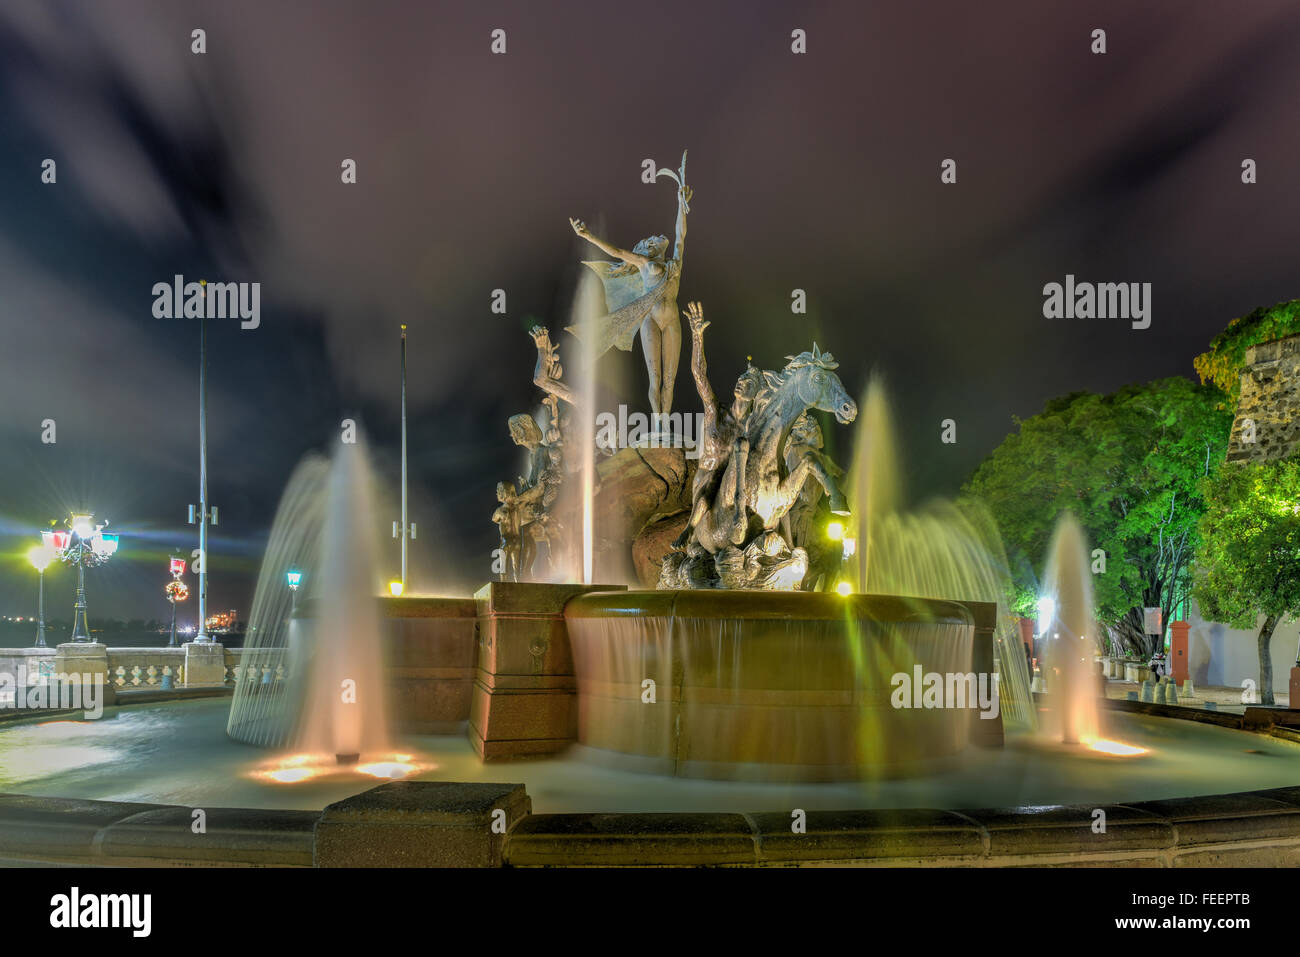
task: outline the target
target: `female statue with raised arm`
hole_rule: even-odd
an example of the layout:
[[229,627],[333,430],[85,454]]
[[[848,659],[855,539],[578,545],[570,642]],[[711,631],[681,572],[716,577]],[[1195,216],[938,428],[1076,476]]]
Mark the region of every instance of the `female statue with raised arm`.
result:
[[585,340],[591,337],[597,358],[612,346],[628,352],[639,329],[649,381],[649,397],[651,413],[671,413],[674,384],[681,350],[681,328],[676,303],[683,257],[686,222],[692,191],[685,183],[685,152],[679,175],[661,169],[656,175],[668,175],[679,183],[675,246],[669,259],[667,237],[662,235],[643,238],[629,252],[594,236],[581,220],[569,219],[576,233],[620,262],[584,262],[598,274],[604,287],[609,314],[594,321],[591,328],[572,327],[568,330]]

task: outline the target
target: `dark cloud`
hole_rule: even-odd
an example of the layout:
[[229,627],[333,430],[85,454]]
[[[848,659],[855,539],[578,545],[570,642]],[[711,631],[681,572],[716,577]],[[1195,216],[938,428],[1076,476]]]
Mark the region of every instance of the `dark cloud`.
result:
[[[468,579],[487,577],[493,483],[518,468],[503,422],[535,402],[525,315],[563,326],[583,257],[566,217],[598,221],[620,243],[672,229],[672,190],[638,182],[643,157],[672,167],[685,146],[696,194],[681,295],[705,301],[716,336],[709,364],[720,386],[751,354],[768,365],[817,341],[834,352],[852,390],[876,367],[892,382],[915,496],[951,491],[1007,429],[1053,394],[1191,372],[1190,358],[1232,317],[1295,294],[1292,259],[1300,72],[1293,64],[1300,12],[1287,3],[1049,6],[1027,0],[1005,4],[654,4],[160,3],[57,4],[32,0],[0,10],[0,354],[0,494],[11,556],[21,550],[15,532],[81,497],[154,544],[191,535],[179,520],[196,493],[196,327],[151,317],[151,286],[174,275],[262,282],[262,328],[211,330],[212,484],[230,567],[212,577],[213,605],[248,605],[252,561],[293,464],[307,449],[324,447],[347,414],[364,420],[381,469],[392,476],[396,452],[396,324],[409,323],[413,490],[427,528],[440,521],[446,544],[421,535],[429,575],[451,554]],[[1118,323],[1051,323],[1041,317],[1041,287],[1071,272],[1083,278],[1153,282],[1155,318],[1145,333]],[[125,549],[110,593],[91,596],[103,613],[148,615],[164,572]],[[0,581],[0,612],[27,608],[31,581],[11,565]],[[619,355],[606,363],[625,370],[630,401],[644,394],[637,360]],[[1260,162],[1260,184],[1244,188],[1238,174],[1242,157]],[[938,444],[940,418],[958,418],[958,445]],[[58,419],[59,445],[40,446],[38,423]],[[508,55],[488,54],[489,30],[507,29]],[[39,162],[58,159],[59,185],[39,184]],[[490,315],[489,294],[507,289],[510,316]],[[808,290],[810,315],[789,314],[794,287]],[[958,185],[939,184],[939,161],[957,159]],[[806,28],[810,53],[793,57],[788,34]],[[1107,55],[1088,52],[1092,28],[1108,30]],[[358,161],[358,185],[338,182],[343,158]],[[208,54],[190,53],[192,28],[207,30]]]

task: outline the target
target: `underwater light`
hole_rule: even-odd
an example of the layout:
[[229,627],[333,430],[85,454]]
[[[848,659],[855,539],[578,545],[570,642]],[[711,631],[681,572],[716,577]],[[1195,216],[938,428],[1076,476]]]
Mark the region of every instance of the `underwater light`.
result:
[[1089,749],[1101,753],[1119,756],[1131,756],[1148,753],[1147,749],[1110,740],[1094,738],[1084,738],[1081,743]]
[[295,783],[313,777],[315,772],[311,769],[306,767],[290,767],[265,772],[265,777],[280,783]]
[[358,765],[355,770],[361,773],[369,775],[377,778],[396,779],[404,778],[415,770],[415,765],[409,763],[395,762],[376,762]]
[[393,597],[401,597],[403,590],[403,583],[399,580],[395,580],[390,582],[388,586],[390,592]]

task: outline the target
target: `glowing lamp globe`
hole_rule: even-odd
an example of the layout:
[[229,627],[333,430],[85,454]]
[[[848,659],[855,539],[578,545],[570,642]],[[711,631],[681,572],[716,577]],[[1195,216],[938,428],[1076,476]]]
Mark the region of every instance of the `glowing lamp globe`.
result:
[[70,524],[73,532],[81,539],[89,539],[94,532],[93,513],[73,513]]
[[43,572],[55,557],[53,549],[45,545],[39,545],[31,547],[27,554],[28,560],[36,570]]
[[296,589],[300,585],[302,578],[302,572],[294,570],[286,571],[286,582],[291,589]]
[[1056,605],[1054,598],[1050,596],[1041,596],[1038,602],[1038,622],[1040,633],[1045,632],[1055,617]]
[[119,536],[116,534],[101,534],[94,537],[92,541],[92,549],[95,554],[101,558],[107,558],[113,555],[117,551],[119,543]]

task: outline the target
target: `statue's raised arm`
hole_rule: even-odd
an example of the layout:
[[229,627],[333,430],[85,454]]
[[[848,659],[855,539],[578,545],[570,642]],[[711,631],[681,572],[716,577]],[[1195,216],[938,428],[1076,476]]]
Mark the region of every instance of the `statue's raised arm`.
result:
[[649,400],[652,413],[670,413],[681,346],[681,326],[676,303],[682,264],[687,214],[692,191],[685,183],[685,152],[679,174],[665,169],[656,174],[670,177],[679,184],[675,247],[669,257],[669,238],[663,235],[646,237],[628,251],[593,235],[582,219],[569,219],[574,232],[614,258],[618,262],[585,262],[602,280],[608,314],[567,328],[590,346],[597,358],[612,346],[628,352],[639,331],[649,380]]

